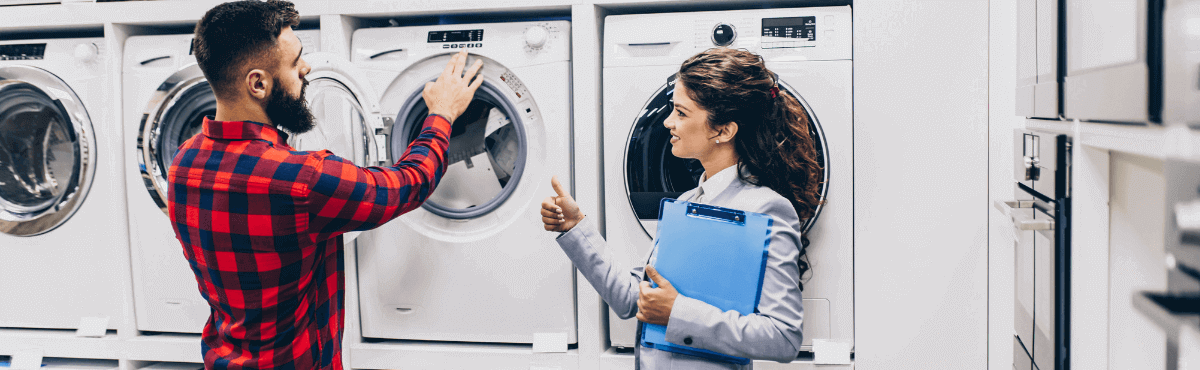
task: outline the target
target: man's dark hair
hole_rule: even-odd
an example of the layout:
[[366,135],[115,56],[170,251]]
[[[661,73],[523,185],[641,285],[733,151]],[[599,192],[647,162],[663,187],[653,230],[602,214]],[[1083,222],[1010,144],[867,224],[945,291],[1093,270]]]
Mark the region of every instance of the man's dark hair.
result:
[[245,0],[223,3],[209,10],[196,26],[193,42],[193,53],[200,68],[218,96],[228,92],[239,80],[247,62],[259,58],[270,56],[284,27],[293,27],[299,24],[299,15],[290,1],[280,0]]

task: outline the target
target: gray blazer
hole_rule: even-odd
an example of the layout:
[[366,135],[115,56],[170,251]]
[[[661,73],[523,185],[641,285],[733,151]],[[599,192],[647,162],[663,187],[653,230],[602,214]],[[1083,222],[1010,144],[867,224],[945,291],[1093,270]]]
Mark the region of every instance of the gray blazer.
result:
[[[798,283],[800,277],[797,262],[800,244],[800,221],[790,202],[772,190],[740,181],[734,166],[718,173],[696,188],[681,195],[678,199],[692,201],[698,198],[700,203],[771,215],[774,219],[770,237],[769,254],[757,313],[743,316],[734,311],[725,312],[707,303],[680,295],[673,305],[666,332],[666,339],[673,343],[691,342],[690,346],[735,356],[788,363],[797,357],[802,341],[801,325],[803,320],[802,296]],[[625,259],[613,258],[593,221],[586,219],[571,230],[557,237],[558,243],[579,270],[620,318],[626,319],[636,316],[640,282],[644,279],[644,264],[630,268],[616,263]],[[740,366],[642,347],[639,343],[635,349],[635,362],[640,369],[751,369],[752,365]],[[653,248],[644,261],[652,263],[656,252]]]

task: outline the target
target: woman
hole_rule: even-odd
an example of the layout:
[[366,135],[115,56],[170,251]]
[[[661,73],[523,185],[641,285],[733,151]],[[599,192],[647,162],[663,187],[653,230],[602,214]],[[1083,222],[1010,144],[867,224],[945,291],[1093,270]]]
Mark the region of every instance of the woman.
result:
[[[557,196],[544,199],[541,212],[546,230],[564,232],[557,240],[563,250],[613,310],[622,318],[636,317],[642,322],[665,325],[667,341],[739,357],[789,362],[797,357],[802,341],[801,326],[803,315],[800,279],[809,267],[802,259],[807,241],[800,233],[801,221],[812,217],[819,201],[818,188],[822,173],[804,109],[794,97],[780,91],[774,74],[766,68],[761,57],[746,51],[716,47],[684,61],[676,77],[673,112],[663,123],[671,132],[672,155],[699,160],[705,170],[698,187],[679,196],[680,200],[763,213],[773,217],[767,266],[757,313],[743,316],[734,311],[724,312],[709,304],[678,294],[673,287],[654,270],[655,249],[646,257],[646,266],[633,267],[629,273],[616,265],[594,223],[587,220],[575,201],[552,179]],[[636,365],[642,369],[748,369],[752,367],[641,347],[635,347]],[[659,286],[652,289],[647,278]]]

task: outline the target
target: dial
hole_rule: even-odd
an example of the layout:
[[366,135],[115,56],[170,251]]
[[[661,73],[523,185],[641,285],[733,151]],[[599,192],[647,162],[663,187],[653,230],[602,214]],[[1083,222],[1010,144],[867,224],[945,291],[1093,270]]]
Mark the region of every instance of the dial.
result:
[[536,49],[543,47],[547,43],[549,36],[548,30],[541,26],[532,26],[525,31],[524,35],[525,43],[530,47]]
[[717,46],[730,46],[736,38],[736,32],[733,26],[725,23],[722,23],[715,26],[712,32],[711,41]]
[[91,43],[84,44],[79,44],[75,47],[74,54],[75,59],[80,62],[87,63],[94,61],[98,55],[98,49],[96,45]]

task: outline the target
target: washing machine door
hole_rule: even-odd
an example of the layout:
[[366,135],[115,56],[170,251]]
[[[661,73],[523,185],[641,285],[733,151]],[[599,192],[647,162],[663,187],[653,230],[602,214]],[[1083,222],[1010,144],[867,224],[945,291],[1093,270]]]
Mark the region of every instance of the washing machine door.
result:
[[65,82],[48,71],[28,66],[0,66],[0,232],[17,236],[32,236],[48,232],[64,223],[79,209],[88,193],[95,172],[96,148],[94,130],[89,116],[79,98]]
[[[327,150],[360,166],[374,165],[379,161],[382,141],[376,141],[376,134],[382,127],[375,103],[376,99],[365,79],[346,59],[331,53],[317,52],[303,56],[312,68],[307,77],[309,85],[305,94],[310,108],[315,118],[315,126],[311,131],[291,136],[289,144],[298,150],[307,151]],[[343,240],[347,243],[356,239],[360,232],[345,233]]]
[[[698,160],[678,158],[671,153],[670,132],[663,123],[673,111],[673,96],[676,82],[673,74],[667,82],[652,95],[635,120],[628,137],[628,146],[625,155],[625,184],[630,205],[647,235],[655,237],[661,199],[666,198],[676,199],[681,194],[698,186],[700,178],[705,170]],[[818,153],[817,159],[825,173],[819,190],[822,203],[827,199],[829,172],[825,136],[817,118],[803,98],[797,94],[785,83],[780,81],[781,90],[797,98],[803,106],[811,124],[810,132]],[[818,206],[814,216],[803,223],[801,231],[806,233],[818,219],[822,206]]]
[[205,116],[215,116],[216,108],[216,98],[198,66],[193,64],[179,70],[162,83],[152,96],[150,103],[142,118],[137,143],[137,158],[145,187],[162,211],[167,214],[167,172],[180,145],[184,142],[202,131],[202,124]]
[[[457,220],[473,219],[494,211],[512,196],[525,170],[528,153],[527,121],[535,117],[535,107],[520,108],[499,86],[493,84],[491,79],[485,79],[467,109],[454,123],[447,155],[447,170],[437,188],[421,207],[442,218]],[[389,128],[389,153],[392,160],[399,159],[420,133],[429,111],[422,97],[422,89],[414,89],[401,106],[394,123]],[[504,89],[515,92],[517,99],[528,93],[511,72],[505,72],[496,79],[510,85]],[[482,56],[485,70],[495,71],[508,69]]]

